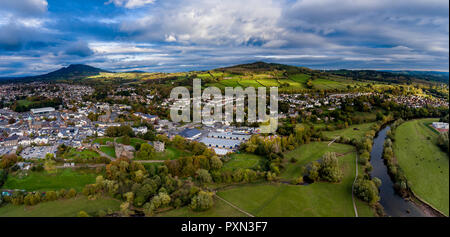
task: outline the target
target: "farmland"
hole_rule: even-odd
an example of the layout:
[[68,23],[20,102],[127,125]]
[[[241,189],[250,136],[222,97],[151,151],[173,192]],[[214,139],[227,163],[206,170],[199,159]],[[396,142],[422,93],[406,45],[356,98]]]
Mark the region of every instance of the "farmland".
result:
[[[263,87],[279,87],[280,91],[301,90],[307,89],[306,84],[311,75],[301,73],[297,74],[293,74],[286,77],[282,75],[273,76],[266,73],[255,73],[250,76],[234,75],[229,75],[226,77],[220,77],[222,79],[207,83],[206,86],[215,86],[220,88],[231,87],[256,87],[254,88]],[[314,89],[324,90],[333,89],[345,90],[350,85],[361,84],[361,83],[348,80],[333,76],[334,77],[322,78],[317,78],[311,81]],[[201,79],[213,79],[210,74],[203,73],[205,74],[196,74]],[[283,83],[289,86],[287,87],[280,87]]]
[[405,122],[395,130],[394,153],[399,165],[404,172],[412,191],[418,196],[448,216],[449,214],[449,164],[448,155],[442,151],[436,144],[437,134],[425,125],[438,119],[421,119]]

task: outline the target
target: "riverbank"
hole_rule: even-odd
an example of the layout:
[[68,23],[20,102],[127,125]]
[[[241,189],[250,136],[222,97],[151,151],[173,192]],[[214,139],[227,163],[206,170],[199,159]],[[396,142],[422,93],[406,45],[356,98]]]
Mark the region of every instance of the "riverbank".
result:
[[387,167],[383,158],[382,157],[384,148],[384,144],[387,136],[387,132],[390,130],[390,126],[388,125],[379,130],[374,138],[373,143],[372,150],[370,156],[371,157],[370,162],[373,168],[370,174],[373,178],[376,177],[381,180],[381,184],[379,188],[380,203],[383,207],[386,216],[399,217],[413,217],[420,216],[425,217],[427,216],[421,208],[412,201],[406,200],[399,195],[394,189],[394,183],[388,171],[388,167]]
[[441,151],[436,144],[437,135],[429,130],[424,124],[431,119],[419,119],[405,122],[400,120],[393,123],[385,143],[383,157],[389,169],[389,173],[395,184],[395,188],[400,195],[406,198],[413,200],[420,205],[422,209],[434,216],[448,216],[449,196],[448,159],[447,154]]

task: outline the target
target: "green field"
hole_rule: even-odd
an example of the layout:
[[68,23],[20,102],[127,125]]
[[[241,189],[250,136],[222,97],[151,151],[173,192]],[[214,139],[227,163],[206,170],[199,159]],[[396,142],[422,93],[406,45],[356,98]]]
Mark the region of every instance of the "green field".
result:
[[19,106],[24,106],[26,107],[32,104],[33,104],[33,102],[25,99],[26,100],[18,100],[17,103]]
[[114,142],[114,138],[108,137],[104,137],[100,138],[96,138],[92,143],[95,143],[93,144],[97,143],[102,145],[106,145],[106,142]]
[[266,87],[278,87],[281,85],[276,81],[278,80],[272,79],[258,79],[257,82],[258,82]]
[[406,122],[399,126],[395,132],[394,152],[399,165],[404,172],[413,192],[418,196],[448,216],[449,214],[449,160],[448,155],[439,148],[436,144],[436,139],[439,136],[424,124],[439,120],[437,119],[421,119]]
[[[306,89],[306,84],[311,75],[299,73],[299,74],[290,75],[286,78],[284,75],[280,74],[276,77],[273,76],[266,73],[255,74],[242,76],[233,75],[225,79],[218,80],[217,82],[207,83],[206,86],[214,86],[218,87],[222,89],[226,87],[263,87],[279,87],[281,83],[285,83],[289,84],[289,87],[283,87],[279,90],[285,91],[302,89]],[[347,89],[347,85],[363,85],[362,83],[344,79],[338,76],[334,76],[330,78],[317,78],[312,81],[314,89],[321,89],[325,90],[334,89],[339,89],[343,90]],[[212,77],[208,74],[198,74],[197,76],[204,79]]]
[[240,80],[239,83],[242,87],[255,87],[255,88],[259,87],[263,87],[263,85],[259,83],[258,82],[258,81],[251,79],[242,79],[244,80]]
[[[305,144],[298,147],[292,151],[285,154],[285,160],[288,160],[285,164],[286,168],[281,174],[281,178],[286,179],[294,179],[299,177],[303,175],[302,172],[303,168],[309,163],[313,161],[318,160],[327,152],[335,152],[338,154],[343,154],[350,153],[343,157],[346,159],[352,159],[355,155],[353,151],[355,150],[353,146],[335,143],[328,147],[328,142],[312,142],[314,143]],[[296,162],[294,163],[290,162],[291,158],[295,158]]]
[[289,80],[290,78],[291,80],[302,84],[305,85],[307,81],[310,77],[309,75],[305,74],[297,74],[289,76]]
[[[351,187],[355,176],[355,151],[343,156],[339,156],[340,164],[344,171],[344,179],[338,184],[325,183],[321,182],[303,186],[298,186],[282,184],[264,184],[246,185],[218,192],[218,195],[250,213],[256,216],[347,216],[354,216],[351,194]],[[339,144],[334,144],[329,147],[324,143],[312,143],[303,146],[287,154],[286,157],[298,157],[297,163],[288,166],[282,177],[297,177],[296,171],[300,171],[299,167],[319,158],[327,151],[334,151],[340,153],[354,150],[351,146]],[[371,208],[364,202],[357,200],[358,216],[374,216]]]
[[[264,217],[355,217],[354,213],[351,195],[351,184],[355,175],[347,175],[341,184],[317,183],[306,186],[298,186],[282,184],[263,184],[247,185],[218,192],[217,194],[221,197],[255,216]],[[358,200],[357,207],[359,216],[374,216],[371,208],[365,203]]]
[[95,171],[90,169],[78,169],[74,170],[70,169],[57,169],[55,173],[49,173],[45,171],[37,172],[29,171],[27,176],[21,177],[22,176],[17,174],[13,175],[9,175],[7,180],[2,188],[7,189],[22,189],[28,191],[44,191],[66,189],[74,188],[75,190],[80,191],[83,189],[86,184],[94,183],[96,178],[99,174],[95,173]]
[[328,79],[318,78],[319,79],[312,80],[313,87],[316,89],[325,89],[323,90],[330,89],[344,89],[348,86],[346,85],[352,85],[347,83],[349,82],[340,81],[336,81]]
[[[285,155],[289,157],[296,157],[298,160],[296,164],[290,164],[283,175],[290,174],[290,177],[297,177],[296,171],[297,166],[305,165],[311,161],[320,159],[323,154],[327,151],[333,151],[342,154],[350,151],[347,155],[339,156],[340,164],[344,172],[344,178],[340,183],[336,184],[321,182],[315,183],[308,185],[294,185],[266,183],[237,185],[217,191],[217,195],[223,198],[243,210],[255,216],[266,217],[316,217],[320,216],[325,217],[352,217],[355,215],[353,210],[351,186],[355,177],[355,164],[356,154],[352,146],[340,144],[334,144],[329,147],[323,142],[317,142],[302,146],[291,152]],[[191,211],[187,207],[166,212],[158,215],[160,216],[193,216],[212,217],[219,216],[223,217],[244,216],[244,214],[234,209],[226,203],[216,199],[215,206],[208,211],[199,213]],[[374,216],[373,211],[368,204],[356,199],[357,208],[359,216],[364,217],[370,217]],[[250,160],[248,154],[234,154],[235,164],[231,167],[242,167],[242,165],[251,165],[251,162],[244,163],[244,159]],[[225,167],[230,163],[225,163]]]
[[303,83],[289,79],[280,79],[279,82],[282,83],[288,83],[290,86],[291,87],[303,89],[305,88]]
[[154,160],[172,160],[177,159],[185,156],[189,154],[171,146],[166,146],[164,152],[156,152],[154,158]]
[[362,124],[352,125],[347,128],[333,131],[323,131],[322,133],[327,137],[331,139],[333,139],[339,136],[345,137],[351,139],[355,138],[356,139],[360,139],[364,137],[366,133],[370,130],[374,123],[366,123]]
[[188,207],[184,207],[176,209],[161,213],[156,216],[161,217],[245,217],[245,214],[237,210],[218,198],[214,198],[214,206],[210,209],[206,211],[202,212],[197,212],[193,211]]
[[73,148],[71,148],[64,156],[65,159],[73,159],[79,157],[85,159],[94,158],[92,157],[97,157],[101,156],[96,152],[91,150],[86,149],[81,151],[77,151],[77,149]]
[[103,146],[99,148],[101,149],[100,150],[106,154],[112,157],[116,157],[115,150],[115,148],[110,146]]
[[[130,144],[128,144],[134,147],[137,145],[135,144],[139,144],[146,143],[146,141],[142,139],[138,138],[130,138]],[[123,137],[120,137],[116,139],[116,142],[119,143],[123,144]]]
[[79,196],[71,199],[65,199],[48,202],[43,202],[38,204],[34,206],[22,206],[24,205],[17,206],[9,204],[0,208],[0,217],[76,217],[80,211],[86,211],[89,215],[94,216],[101,210],[106,211],[109,209],[113,211],[119,210],[120,202],[119,200],[108,198],[104,198],[96,200],[89,200],[83,196]]
[[251,169],[257,168],[257,166],[261,164],[260,163],[262,159],[262,157],[257,155],[244,153],[242,154],[237,154],[235,153],[231,155],[231,159],[229,161],[225,162],[223,168],[221,169],[227,170],[231,170],[239,168],[248,169],[246,168]]

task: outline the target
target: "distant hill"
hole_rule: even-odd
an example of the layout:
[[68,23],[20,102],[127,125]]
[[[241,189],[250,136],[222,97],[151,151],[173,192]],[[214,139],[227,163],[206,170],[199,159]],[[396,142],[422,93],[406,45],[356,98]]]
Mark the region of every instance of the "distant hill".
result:
[[449,84],[449,72],[429,71],[411,71],[407,70],[405,71],[387,71],[395,74],[406,75],[414,77],[420,79],[428,81],[433,81],[445,83]]
[[79,79],[88,76],[98,75],[102,72],[110,72],[105,70],[94,67],[88,65],[80,64],[72,64],[67,67],[64,67],[55,71],[46,74],[34,76],[23,77],[11,78],[12,77],[7,78],[3,78],[2,81],[26,82],[31,81],[49,81],[58,80],[75,79]]
[[396,83],[412,83],[413,81],[430,82],[434,82],[449,83],[448,73],[435,72],[415,71],[387,71],[365,70],[353,70],[342,69],[338,70],[328,70],[327,72],[331,73],[335,75],[343,76],[350,79],[357,80],[368,80],[381,82]]
[[281,64],[271,63],[259,62],[255,62],[253,63],[236,65],[234,66],[227,67],[215,69],[212,71],[215,71],[226,72],[235,74],[256,73],[260,73],[264,72],[277,70],[281,71],[285,71],[288,73],[300,73],[306,71],[311,71],[311,69],[306,68]]
[[[253,63],[243,64],[209,70],[211,72],[222,72],[236,75],[263,74],[276,71],[283,72],[284,77],[297,74],[305,74],[310,75],[312,79],[317,78],[333,78],[333,75],[342,78],[359,81],[371,81],[391,83],[396,83],[431,82],[449,83],[449,72],[443,72],[409,71],[393,71],[361,70],[349,70],[345,69],[335,70],[325,70],[327,71],[309,69],[309,68],[274,63],[258,62]],[[0,78],[0,82],[19,82],[42,81],[69,80],[81,80],[86,77],[100,74],[102,72],[110,72],[105,70],[87,65],[79,64],[74,64],[46,74],[34,76],[11,78],[13,77],[4,78]],[[117,78],[127,78],[126,73],[135,74],[145,73],[142,71],[135,70],[117,74]],[[132,75],[133,79],[137,76]]]
[[145,71],[137,70],[133,70],[131,71],[125,71],[121,73],[148,73]]

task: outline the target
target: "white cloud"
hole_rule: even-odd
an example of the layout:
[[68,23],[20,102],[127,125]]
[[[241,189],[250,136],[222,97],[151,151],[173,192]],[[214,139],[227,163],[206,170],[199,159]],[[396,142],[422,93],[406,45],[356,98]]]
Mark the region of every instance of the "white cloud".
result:
[[156,1],[154,0],[109,0],[106,4],[114,3],[114,5],[127,8],[132,9],[144,6],[148,4],[152,4]]
[[168,42],[176,42],[176,40],[175,36],[171,35],[166,35],[166,37],[165,41]]
[[126,32],[135,33],[138,40],[169,41],[175,40],[182,43],[192,43],[212,45],[221,45],[262,44],[277,39],[277,35],[281,34],[282,29],[277,24],[282,12],[281,5],[270,0],[249,0],[244,3],[249,7],[243,7],[242,1],[235,0],[221,1],[200,0],[196,1],[175,1],[168,3],[164,3],[156,8],[149,10],[148,14],[138,19],[133,18],[123,23],[120,29]]
[[120,54],[143,53],[154,53],[160,51],[151,47],[155,46],[152,44],[147,44],[143,43],[139,44],[130,42],[101,42],[97,41],[95,42],[91,42],[90,41],[89,46],[92,50],[98,54]]

